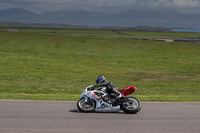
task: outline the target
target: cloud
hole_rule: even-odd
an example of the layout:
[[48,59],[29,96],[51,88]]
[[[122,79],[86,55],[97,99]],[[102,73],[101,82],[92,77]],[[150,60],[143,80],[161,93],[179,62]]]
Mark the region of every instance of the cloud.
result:
[[8,8],[19,7],[30,10],[31,11],[43,13],[41,12],[49,10],[55,11],[58,10],[75,10],[79,9],[84,10],[91,11],[95,10],[100,11],[114,12],[129,9],[176,9],[174,10],[181,9],[189,9],[191,10],[195,8],[196,9],[200,10],[200,0],[0,0],[0,9],[4,9]]
[[200,1],[198,0],[157,0],[154,4],[154,6],[158,6],[169,7],[176,7],[178,8],[183,7],[181,8],[188,7],[186,8],[190,7],[192,8],[193,7],[199,7]]
[[75,5],[73,6],[80,5],[84,5],[98,7],[104,6],[109,7],[129,6],[155,6],[166,6],[191,7],[195,7],[199,6],[200,2],[200,0],[0,0],[0,3],[4,3],[11,4],[20,5],[20,4],[24,5],[28,5],[33,4],[33,5],[44,4],[51,5],[49,4],[54,4],[55,6],[60,5],[62,4],[63,6],[66,5]]

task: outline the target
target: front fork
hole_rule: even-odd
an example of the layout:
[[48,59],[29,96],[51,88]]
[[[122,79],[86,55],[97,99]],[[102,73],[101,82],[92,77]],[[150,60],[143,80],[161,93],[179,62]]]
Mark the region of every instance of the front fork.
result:
[[[89,98],[90,100],[90,98],[86,96],[82,97],[84,98],[84,102],[87,103],[91,104],[88,100]],[[91,99],[91,100],[92,100],[93,99]],[[95,106],[95,108],[96,108],[96,107]]]
[[88,97],[84,97],[85,101],[85,104],[88,100]]

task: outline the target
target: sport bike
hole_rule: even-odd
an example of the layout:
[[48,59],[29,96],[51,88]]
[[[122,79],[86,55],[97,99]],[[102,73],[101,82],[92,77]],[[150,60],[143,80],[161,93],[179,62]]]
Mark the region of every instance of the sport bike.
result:
[[134,114],[141,110],[141,104],[139,100],[137,98],[133,97],[124,97],[131,94],[137,89],[137,88],[133,86],[128,86],[124,88],[121,90],[119,91],[125,96],[121,98],[117,97],[114,93],[107,94],[105,90],[106,88],[104,87],[97,90],[91,90],[91,87],[94,85],[88,85],[90,86],[86,87],[80,96],[80,100],[77,103],[77,108],[82,112],[95,112],[93,111],[100,112],[117,112],[121,110],[123,110],[125,113]]

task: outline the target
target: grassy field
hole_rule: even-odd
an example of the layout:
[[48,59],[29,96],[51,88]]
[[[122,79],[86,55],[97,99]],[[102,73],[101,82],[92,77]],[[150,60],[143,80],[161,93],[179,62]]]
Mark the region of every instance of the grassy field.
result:
[[85,87],[90,84],[95,84],[95,80],[97,76],[102,75],[122,89],[124,87],[130,85],[136,86],[139,89],[132,95],[143,101],[200,102],[200,44],[178,43],[170,43],[155,41],[134,40],[133,38],[189,38],[193,38],[200,37],[200,33],[183,33],[161,32],[120,31],[104,30],[68,30],[46,29],[20,29],[20,32],[13,33],[4,31],[6,30],[1,28],[0,33],[0,99],[54,100],[78,100],[80,94]]

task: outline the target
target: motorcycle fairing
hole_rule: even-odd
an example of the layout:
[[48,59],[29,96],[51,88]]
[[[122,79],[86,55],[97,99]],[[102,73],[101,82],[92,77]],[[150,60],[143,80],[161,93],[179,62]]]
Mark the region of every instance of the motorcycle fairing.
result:
[[125,96],[132,94],[134,91],[135,93],[135,91],[137,88],[133,86],[128,86],[119,91]]
[[100,91],[96,90],[88,90],[89,87],[87,87],[82,93],[80,97],[80,98],[84,98],[86,100],[89,98],[95,100],[96,102],[96,109],[94,109],[98,112],[116,112],[120,111],[120,107],[119,105],[117,106],[112,106],[112,104],[110,104],[102,100],[102,97],[99,97],[95,94],[99,92],[99,93],[103,93],[104,96],[108,94],[105,92]]

